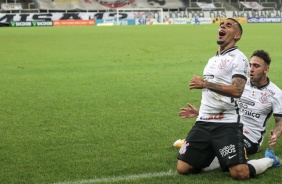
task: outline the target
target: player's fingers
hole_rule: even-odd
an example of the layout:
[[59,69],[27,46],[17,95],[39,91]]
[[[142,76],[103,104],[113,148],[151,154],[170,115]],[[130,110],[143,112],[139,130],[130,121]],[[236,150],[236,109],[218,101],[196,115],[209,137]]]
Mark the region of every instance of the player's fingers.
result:
[[194,84],[190,84],[189,87],[190,89],[194,89],[195,87],[195,85]]
[[189,103],[186,104],[191,108],[194,108],[195,110],[195,107]]
[[269,146],[270,148],[271,146],[271,148],[275,146],[277,141],[278,140],[271,140],[268,142]]
[[270,143],[269,146],[271,148],[272,148],[277,144],[275,143]]
[[275,140],[276,141],[277,140],[277,136],[274,134],[272,130],[271,130],[270,134],[270,138],[271,140]]
[[180,114],[179,115],[182,119],[186,118],[186,115]]

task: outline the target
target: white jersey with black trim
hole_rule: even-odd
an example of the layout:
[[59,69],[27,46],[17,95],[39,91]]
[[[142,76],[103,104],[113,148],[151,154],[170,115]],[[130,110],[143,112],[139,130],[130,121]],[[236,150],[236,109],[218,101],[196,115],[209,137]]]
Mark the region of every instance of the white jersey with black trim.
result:
[[239,101],[240,111],[242,114],[241,121],[244,125],[243,131],[245,136],[254,143],[262,144],[265,133],[266,126],[272,114],[279,116],[282,116],[282,93],[280,89],[273,83],[268,80],[267,84],[259,88],[252,86],[248,78],[242,97]]
[[[205,68],[203,73],[204,79],[210,82],[222,85],[232,85],[232,78],[237,77],[243,78],[247,80],[247,78],[249,71],[249,65],[247,57],[235,46],[225,51],[221,54],[210,58]],[[239,100],[236,98],[228,97],[217,93],[205,88],[202,91],[202,97],[201,104],[197,121],[203,121],[223,123],[234,123],[239,122],[239,111],[237,101]]]

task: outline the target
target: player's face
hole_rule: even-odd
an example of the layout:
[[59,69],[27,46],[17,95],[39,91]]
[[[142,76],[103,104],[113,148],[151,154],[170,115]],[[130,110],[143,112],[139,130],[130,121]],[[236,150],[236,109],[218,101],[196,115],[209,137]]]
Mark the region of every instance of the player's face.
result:
[[227,45],[233,41],[241,39],[240,38],[239,29],[237,23],[230,19],[225,20],[225,21],[220,23],[220,28],[218,30],[218,37],[217,41],[218,45],[222,45],[225,44]]
[[250,81],[251,81],[253,85],[258,86],[262,85],[263,80],[266,78],[266,74],[269,70],[269,66],[264,62],[264,60],[259,57],[255,56],[253,56],[250,61]]

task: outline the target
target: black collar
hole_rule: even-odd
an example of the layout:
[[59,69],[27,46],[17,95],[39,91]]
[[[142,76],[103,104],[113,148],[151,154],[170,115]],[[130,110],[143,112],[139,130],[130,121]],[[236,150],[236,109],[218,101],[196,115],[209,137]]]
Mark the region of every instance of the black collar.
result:
[[268,86],[270,82],[269,78],[267,76],[267,83],[264,85],[256,87],[256,86],[253,86],[251,82],[250,83],[252,87],[255,87],[258,89],[260,89],[260,90]]
[[234,50],[238,49],[238,47],[236,46],[234,46],[226,50],[220,54],[219,54],[217,50],[216,55],[217,56],[221,55],[225,55],[225,54]]

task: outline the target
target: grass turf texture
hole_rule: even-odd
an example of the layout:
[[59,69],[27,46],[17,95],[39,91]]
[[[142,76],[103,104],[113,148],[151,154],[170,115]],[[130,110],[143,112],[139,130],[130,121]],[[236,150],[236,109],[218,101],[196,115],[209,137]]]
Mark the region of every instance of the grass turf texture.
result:
[[[201,75],[208,58],[215,54],[217,47],[216,42],[218,25],[169,25],[165,26],[89,27],[1,28],[0,41],[1,48],[0,73],[1,92],[0,99],[0,132],[1,136],[0,153],[0,183],[48,183],[75,181],[82,183],[91,179],[124,177],[128,179],[115,182],[116,183],[182,183],[186,182],[199,183],[239,183],[229,177],[228,173],[224,173],[218,170],[188,177],[170,173],[175,172],[178,149],[172,148],[172,143],[179,138],[184,138],[194,122],[194,119],[182,120],[178,116],[179,108],[186,106],[187,101],[199,107],[201,94],[199,90],[189,90],[188,84],[193,74]],[[249,58],[254,50],[264,49],[270,52],[272,59],[270,79],[282,88],[280,73],[282,56],[280,41],[282,24],[243,24],[244,31],[242,39],[237,45]],[[256,178],[243,183],[276,183],[282,180],[282,173],[280,168],[269,170]],[[249,158],[263,158],[269,134],[267,135],[261,152]],[[276,154],[282,158],[281,141],[279,141],[275,149]],[[131,176],[144,174],[149,173],[148,177],[129,180]],[[160,173],[169,172],[170,174],[157,177],[149,177],[150,173]],[[268,130],[273,127],[274,121],[272,117]],[[100,182],[114,182],[108,179]],[[99,180],[91,180],[93,184]]]

